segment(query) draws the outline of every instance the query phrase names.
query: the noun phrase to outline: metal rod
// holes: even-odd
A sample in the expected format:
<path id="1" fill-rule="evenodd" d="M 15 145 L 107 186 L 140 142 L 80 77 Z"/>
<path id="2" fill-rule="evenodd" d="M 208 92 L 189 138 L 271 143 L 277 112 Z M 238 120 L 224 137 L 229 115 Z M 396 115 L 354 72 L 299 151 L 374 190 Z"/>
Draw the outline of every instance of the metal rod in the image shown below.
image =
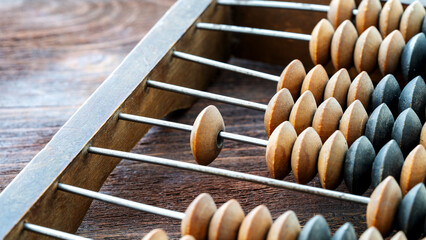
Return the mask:
<path id="1" fill-rule="evenodd" d="M 88 147 L 88 153 L 98 154 L 113 157 L 136 161 L 171 167 L 209 174 L 214 175 L 251 182 L 262 184 L 269 186 L 286 189 L 328 197 L 367 205 L 370 199 L 366 197 L 319 188 L 305 185 L 263 177 L 250 174 L 243 173 L 211 167 L 205 166 L 162 158 L 138 154 L 114 150 L 96 147 Z"/>
<path id="2" fill-rule="evenodd" d="M 163 120 L 135 115 L 131 114 L 123 113 L 119 113 L 118 118 L 124 120 L 158 126 L 175 129 L 189 132 L 193 130 L 191 125 L 184 124 Z M 237 141 L 265 147 L 266 147 L 269 141 L 261 139 L 251 137 L 222 131 L 219 134 L 219 136 L 225 139 Z"/>
<path id="3" fill-rule="evenodd" d="M 147 86 L 159 89 L 173 92 L 192 96 L 211 100 L 239 106 L 256 110 L 261 111 L 266 111 L 268 105 L 253 102 L 231 97 L 221 95 L 202 91 L 184 87 L 166 83 L 152 80 L 147 80 Z"/>
<path id="4" fill-rule="evenodd" d="M 237 26 L 233 25 L 218 24 L 208 23 L 197 23 L 196 26 L 197 28 L 202 29 L 220 31 L 249 34 L 253 35 L 257 35 L 273 37 L 298 40 L 305 41 L 311 41 L 311 35 L 305 34 L 288 32 L 282 31 L 263 29 Z"/>
<path id="5" fill-rule="evenodd" d="M 30 231 L 44 235 L 60 239 L 73 240 L 89 240 L 92 238 L 88 238 L 82 237 L 72 234 L 57 230 L 46 227 L 41 226 L 29 223 L 24 223 L 24 229 Z"/>
<path id="6" fill-rule="evenodd" d="M 268 80 L 276 82 L 278 82 L 280 78 L 279 76 L 274 75 L 253 70 L 237 66 L 230 64 L 217 61 L 182 52 L 176 51 L 174 51 L 173 54 L 176 57 L 190 61 L 206 65 L 211 66 L 222 69 L 236 72 L 251 76 L 257 77 Z"/>
<path id="7" fill-rule="evenodd" d="M 313 4 L 299 3 L 290 2 L 272 1 L 249 0 L 217 0 L 217 4 L 223 5 L 238 6 L 261 7 L 269 8 L 290 9 L 297 10 L 312 11 L 323 12 L 327 13 L 331 7 L 324 5 Z M 356 15 L 358 11 L 354 9 L 352 14 Z"/>
<path id="8" fill-rule="evenodd" d="M 58 183 L 57 188 L 60 190 L 90 198 L 117 205 L 140 211 L 151 213 L 163 216 L 181 220 L 184 218 L 185 214 L 180 212 L 175 211 L 157 207 L 132 201 L 117 197 L 85 189 L 62 183 Z"/>

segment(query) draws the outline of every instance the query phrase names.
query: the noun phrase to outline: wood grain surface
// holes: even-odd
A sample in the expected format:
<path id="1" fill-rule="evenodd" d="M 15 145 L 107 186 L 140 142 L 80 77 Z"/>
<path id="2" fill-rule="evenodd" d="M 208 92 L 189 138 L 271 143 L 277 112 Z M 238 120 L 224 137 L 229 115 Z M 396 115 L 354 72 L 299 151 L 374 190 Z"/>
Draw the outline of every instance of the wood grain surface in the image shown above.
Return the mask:
<path id="1" fill-rule="evenodd" d="M 146 33 L 174 2 L 170 0 L 118 1 L 8 1 L 0 6 L 0 148 L 0 191 L 4 189 L 27 163 L 36 155 L 73 113 L 121 61 L 140 38 Z M 182 212 L 199 193 L 209 192 L 219 206 L 233 197 L 239 201 L 246 214 L 258 205 L 265 204 L 269 209 L 274 219 L 287 210 L 294 210 L 303 224 L 316 214 L 323 214 L 334 231 L 347 221 L 354 223 L 358 236 L 365 230 L 365 206 L 284 190 L 197 173 L 128 161 L 122 161 L 106 181 L 101 192 Z M 77 233 L 83 236 L 99 239 L 139 239 L 154 228 L 163 228 L 173 238 L 179 237 L 180 225 L 179 221 L 94 201 Z M 264 113 L 200 99 L 191 109 L 173 114 L 166 119 L 191 124 L 202 109 L 210 104 L 215 104 L 223 115 L 227 131 L 267 139 L 262 122 Z M 134 147 L 133 152 L 194 163 L 189 146 L 189 133 L 155 127 Z M 225 140 L 224 148 L 218 158 L 211 166 L 269 177 L 265 161 L 265 148 Z M 274 95 L 276 87 L 274 83 L 229 72 L 221 72 L 216 81 L 209 87 L 209 91 L 265 103 Z M 274 66 L 232 58 L 231 63 L 279 75 L 284 66 Z M 309 185 L 321 187 L 317 176 Z M 342 184 L 337 190 L 347 192 L 346 187 Z M 291 173 L 285 180 L 295 181 Z M 365 195 L 371 194 L 371 188 Z"/>

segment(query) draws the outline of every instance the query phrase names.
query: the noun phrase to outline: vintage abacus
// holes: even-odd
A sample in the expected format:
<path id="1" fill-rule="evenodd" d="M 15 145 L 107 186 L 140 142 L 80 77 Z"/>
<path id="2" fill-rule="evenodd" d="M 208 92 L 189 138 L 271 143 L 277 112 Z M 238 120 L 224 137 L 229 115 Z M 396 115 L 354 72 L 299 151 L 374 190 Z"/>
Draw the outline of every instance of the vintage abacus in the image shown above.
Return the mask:
<path id="1" fill-rule="evenodd" d="M 363 0 L 358 6 L 351 0 L 332 0 L 330 6 L 297 2 L 225 0 L 179 0 L 169 11 L 41 151 L 0 195 L 0 237 L 4 239 L 36 239 L 49 236 L 65 239 L 87 239 L 74 235 L 93 199 L 137 210 L 182 220 L 182 239 L 330 239 L 332 235 L 325 218 L 317 214 L 301 228 L 295 212 L 287 211 L 273 222 L 271 214 L 265 205 L 256 206 L 246 217 L 237 200 L 229 200 L 218 209 L 210 194 L 200 194 L 189 206 L 185 213 L 128 200 L 97 192 L 121 159 L 181 169 L 342 200 L 367 206 L 365 219 L 369 227 L 359 239 L 379 239 L 399 230 L 391 239 L 417 238 L 426 234 L 426 127 L 425 123 L 426 85 L 426 29 L 425 4 L 418 1 L 404 1 L 392 0 L 382 3 L 378 0 Z M 264 119 L 261 138 L 225 130 L 225 124 L 220 111 L 214 106 L 205 107 L 191 125 L 161 119 L 172 112 L 190 107 L 198 97 L 260 111 Z M 195 163 L 129 152 L 153 125 L 191 132 L 189 144 Z M 277 91 L 267 104 L 203 91 L 216 76 L 218 68 L 278 83 L 271 88 Z M 258 165 L 267 166 L 269 177 L 207 166 L 217 158 L 224 144 L 228 139 L 263 147 L 264 160 L 258 159 Z M 231 56 L 285 66 L 280 76 L 227 63 Z M 357 239 L 353 225 L 347 222 L 334 233 L 334 239 Z M 161 230 L 146 229 L 145 239 L 168 239 L 167 234 Z M 318 171 L 320 186 L 305 185 L 314 179 Z M 349 193 L 335 190 L 343 180 Z M 296 182 L 283 180 L 291 171 Z M 371 186 L 374 190 L 370 197 L 362 196 Z M 309 10 L 309 17 L 300 13 Z M 272 30 L 287 28 L 294 31 Z"/>

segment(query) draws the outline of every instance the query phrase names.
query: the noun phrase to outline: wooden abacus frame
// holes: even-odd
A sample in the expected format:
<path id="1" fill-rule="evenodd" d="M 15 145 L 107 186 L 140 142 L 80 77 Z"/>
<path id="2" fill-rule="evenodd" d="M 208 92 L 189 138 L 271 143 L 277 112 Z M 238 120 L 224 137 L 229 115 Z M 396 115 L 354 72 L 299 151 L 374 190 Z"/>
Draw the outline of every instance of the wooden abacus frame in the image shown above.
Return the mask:
<path id="1" fill-rule="evenodd" d="M 88 146 L 93 145 L 125 151 L 130 151 L 151 127 L 126 121 L 118 121 L 118 113 L 123 112 L 152 117 L 160 118 L 178 109 L 190 107 L 195 98 L 145 87 L 145 82 L 148 78 L 198 89 L 204 89 L 214 77 L 217 69 L 172 58 L 172 53 L 174 49 L 221 61 L 227 60 L 232 54 L 236 56 L 271 63 L 283 65 L 296 58 L 301 59 L 309 68 L 313 66 L 309 58 L 308 43 L 301 41 L 241 35 L 231 39 L 239 43 L 233 46 L 229 33 L 210 31 L 197 31 L 194 26 L 195 22 L 202 21 L 214 23 L 232 23 L 237 25 L 282 30 L 288 29 L 294 32 L 310 33 L 317 22 L 324 17 L 324 13 L 301 14 L 296 10 L 259 9 L 255 8 L 232 8 L 228 6 L 219 6 L 212 0 L 182 0 L 177 2 L 94 93 L 57 133 L 41 152 L 37 155 L 0 195 L 0 239 L 29 239 L 41 237 L 28 231 L 23 231 L 23 222 L 30 222 L 67 232 L 75 232 L 80 224 L 92 200 L 83 197 L 56 191 L 56 184 L 60 182 L 97 191 L 118 163 L 118 159 L 87 153 Z M 308 0 L 306 2 L 328 5 L 328 0 L 316 1 Z"/>

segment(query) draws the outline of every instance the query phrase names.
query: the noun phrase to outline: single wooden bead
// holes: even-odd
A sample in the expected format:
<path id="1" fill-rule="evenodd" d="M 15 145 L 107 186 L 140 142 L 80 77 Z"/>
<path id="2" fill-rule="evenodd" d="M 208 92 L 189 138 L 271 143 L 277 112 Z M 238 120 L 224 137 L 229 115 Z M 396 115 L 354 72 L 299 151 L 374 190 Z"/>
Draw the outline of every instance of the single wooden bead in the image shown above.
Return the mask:
<path id="1" fill-rule="evenodd" d="M 387 35 L 380 45 L 378 53 L 378 63 L 380 71 L 383 75 L 393 73 L 396 71 L 399 66 L 400 57 L 405 46 L 405 42 L 403 36 L 398 30 L 394 30 L 393 32 Z"/>
<path id="2" fill-rule="evenodd" d="M 272 218 L 270 213 L 268 209 L 265 205 L 260 205 L 255 208 L 246 216 L 241 225 L 238 236 L 238 240 L 251 240 L 266 239 L 269 230 L 272 224 Z"/>
<path id="3" fill-rule="evenodd" d="M 400 231 L 394 235 L 390 240 L 407 240 L 406 236 L 405 236 L 404 232 Z"/>
<path id="4" fill-rule="evenodd" d="M 377 66 L 379 48 L 383 40 L 379 32 L 375 26 L 370 27 L 361 34 L 356 42 L 354 52 L 354 66 L 358 72 L 365 71 L 369 73 L 376 69 L 376 64 Z"/>
<path id="5" fill-rule="evenodd" d="M 398 108 L 398 112 L 400 113 L 405 110 L 409 108 L 413 109 L 422 122 L 425 116 L 426 94 L 426 84 L 421 76 L 417 76 L 408 83 L 404 88 L 401 93 L 399 97 Z"/>
<path id="6" fill-rule="evenodd" d="M 406 158 L 403 166 L 401 171 L 400 184 L 401 190 L 404 195 L 418 183 L 425 182 L 426 178 L 426 150 L 422 145 L 418 145 L 418 146 L 414 148 Z"/>
<path id="7" fill-rule="evenodd" d="M 316 215 L 307 222 L 300 233 L 298 237 L 298 240 L 327 240 L 331 239 L 331 232 L 329 228 L 328 224 L 324 217 L 320 215 Z"/>
<path id="8" fill-rule="evenodd" d="M 292 110 L 294 103 L 293 99 L 289 91 L 285 88 L 283 88 L 274 95 L 268 104 L 267 108 L 265 112 L 264 121 L 265 129 L 268 136 L 270 136 L 277 126 L 283 122 L 289 120 L 290 111 Z"/>
<path id="9" fill-rule="evenodd" d="M 151 231 L 141 239 L 144 240 L 167 240 L 169 239 L 167 235 L 164 231 L 165 230 L 159 229 L 155 229 Z"/>
<path id="10" fill-rule="evenodd" d="M 420 32 L 425 14 L 425 9 L 423 5 L 418 1 L 414 1 L 407 7 L 401 17 L 400 24 L 400 30 L 405 40 L 406 41 L 410 40 L 413 36 Z"/>
<path id="11" fill-rule="evenodd" d="M 359 240 L 383 240 L 383 238 L 378 230 L 374 227 L 370 227 L 360 236 Z"/>
<path id="12" fill-rule="evenodd" d="M 329 79 L 326 71 L 322 65 L 317 65 L 309 71 L 304 80 L 302 84 L 301 90 L 301 94 L 302 94 L 306 91 L 311 91 L 316 101 L 316 105 L 322 102 L 325 87 Z"/>
<path id="13" fill-rule="evenodd" d="M 331 44 L 331 57 L 333 65 L 335 69 L 339 69 L 348 67 L 352 64 L 354 48 L 356 42 L 358 38 L 358 34 L 356 29 L 354 25 L 349 20 L 345 20 L 336 30 L 333 36 Z"/>
<path id="14" fill-rule="evenodd" d="M 319 64 L 326 65 L 330 58 L 330 47 L 332 38 L 334 33 L 334 29 L 332 25 L 329 21 L 325 19 L 321 19 L 317 24 L 313 30 L 311 34 L 311 38 L 309 42 L 309 50 L 312 62 L 316 65 Z"/>
<path id="15" fill-rule="evenodd" d="M 185 216 L 182 220 L 181 227 L 181 235 L 191 235 L 197 239 L 207 239 L 208 233 L 209 224 L 212 217 L 217 209 L 216 205 L 214 201 L 210 195 L 205 193 L 201 193 L 197 198 L 196 197 L 188 207 L 185 212 Z"/>
<path id="16" fill-rule="evenodd" d="M 372 94 L 374 90 L 374 86 L 371 80 L 371 79 L 367 73 L 363 71 L 363 72 L 359 73 L 355 79 L 354 79 L 349 88 L 347 96 L 347 106 L 351 105 L 355 100 L 359 100 L 362 104 L 365 109 L 368 109 L 371 97 Z"/>
<path id="17" fill-rule="evenodd" d="M 388 0 L 384 5 L 380 13 L 379 22 L 379 28 L 381 33 L 383 37 L 385 37 L 390 33 L 395 30 L 398 29 L 400 21 L 401 16 L 403 12 L 403 8 L 401 2 L 398 0 Z"/>
<path id="18" fill-rule="evenodd" d="M 291 169 L 290 163 L 290 159 L 293 145 L 297 138 L 297 134 L 290 122 L 286 121 L 279 125 L 272 134 L 268 141 L 268 144 L 266 150 L 266 161 L 268 169 L 273 178 L 278 179 L 282 179 L 287 176 Z"/>
<path id="19" fill-rule="evenodd" d="M 395 121 L 392 131 L 392 138 L 397 142 L 401 149 L 405 157 L 419 142 L 421 130 L 422 126 L 420 120 L 415 112 L 410 108 L 408 108 L 399 115 Z"/>
<path id="20" fill-rule="evenodd" d="M 419 33 L 409 40 L 403 50 L 400 58 L 401 70 L 403 76 L 406 82 L 407 82 L 415 77 L 420 75 L 424 78 L 426 78 L 426 72 L 425 68 L 426 56 L 425 52 L 426 46 L 426 37 L 424 33 Z"/>
<path id="21" fill-rule="evenodd" d="M 314 178 L 317 172 L 317 161 L 319 152 L 322 146 L 322 142 L 320 137 L 315 130 L 311 127 L 309 127 L 300 134 L 297 138 L 295 142 L 292 150 L 291 161 L 291 167 L 295 178 L 298 183 L 305 184 Z"/>
<path id="22" fill-rule="evenodd" d="M 232 240 L 236 239 L 238 235 L 239 228 L 243 220 L 245 215 L 243 210 L 237 200 L 231 199 L 220 207 L 214 214 L 212 218 L 209 226 L 208 235 L 208 240 L 228 240 L 226 239 Z"/>
<path id="23" fill-rule="evenodd" d="M 351 146 L 354 141 L 362 135 L 363 136 L 366 123 L 368 119 L 368 114 L 359 100 L 356 100 L 347 108 L 343 114 L 339 125 L 339 129 L 344 135 L 349 146 Z"/>
<path id="24" fill-rule="evenodd" d="M 301 230 L 300 224 L 298 219 L 296 215 L 293 211 L 286 211 L 286 212 L 276 219 L 272 225 L 268 233 L 267 240 L 296 240 Z"/>
<path id="25" fill-rule="evenodd" d="M 425 123 L 422 128 L 420 140 L 420 144 L 425 148 L 426 148 L 426 123 Z"/>
<path id="26" fill-rule="evenodd" d="M 329 98 L 323 102 L 317 109 L 312 122 L 312 126 L 316 131 L 320 137 L 323 143 L 325 142 L 333 132 L 337 130 L 339 126 L 339 122 L 343 114 L 343 111 L 340 105 L 335 98 Z"/>
<path id="27" fill-rule="evenodd" d="M 327 84 L 324 91 L 324 96 L 323 100 L 327 100 L 329 98 L 333 97 L 338 101 L 342 108 L 346 106 L 347 93 L 350 85 L 351 83 L 351 79 L 348 72 L 345 68 L 342 68 L 333 75 L 327 83 Z"/>
<path id="28" fill-rule="evenodd" d="M 214 106 L 210 105 L 200 112 L 195 121 L 191 133 L 190 140 L 190 144 L 193 156 L 198 164 L 203 165 L 207 165 L 211 163 L 218 155 L 223 147 L 223 139 L 219 137 L 219 133 L 225 130 L 225 127 L 223 119 L 218 109 Z"/>
<path id="29" fill-rule="evenodd" d="M 344 21 L 352 18 L 353 10 L 356 6 L 354 0 L 332 0 L 329 5 L 330 7 L 327 16 L 328 19 L 334 27 L 335 28 L 341 24 Z"/>
<path id="30" fill-rule="evenodd" d="M 343 174 L 345 183 L 348 189 L 351 193 L 360 195 L 364 193 L 369 187 L 371 183 L 371 176 L 372 166 L 375 156 L 375 152 L 373 147 L 369 140 L 365 136 L 361 136 L 349 148 L 345 157 L 344 168 Z"/>
<path id="31" fill-rule="evenodd" d="M 417 239 L 423 231 L 423 229 L 426 213 L 426 189 L 423 183 L 419 183 L 415 186 L 405 195 L 400 204 L 396 218 L 397 229 L 404 231 L 409 239 Z"/>
<path id="32" fill-rule="evenodd" d="M 302 85 L 302 83 L 306 75 L 306 72 L 303 64 L 300 60 L 296 59 L 295 59 L 287 65 L 285 69 L 283 71 L 280 76 L 280 79 L 277 85 L 277 92 L 286 87 L 291 94 L 293 98 L 293 100 L 298 98 L 300 94 L 300 90 Z"/>
<path id="33" fill-rule="evenodd" d="M 320 151 L 318 159 L 318 171 L 320 182 L 323 188 L 328 189 L 334 189 L 338 187 L 342 181 L 343 177 L 343 169 L 345 157 L 348 147 L 344 135 L 337 129 L 327 140 L 323 145 Z"/>
<path id="34" fill-rule="evenodd" d="M 193 236 L 189 235 L 186 235 L 182 237 L 181 236 L 180 240 L 196 240 Z"/>
<path id="35" fill-rule="evenodd" d="M 368 138 L 373 145 L 376 151 L 379 151 L 386 143 L 390 138 L 391 140 L 391 135 L 394 123 L 394 119 L 392 113 L 389 109 L 385 103 L 383 103 L 374 110 L 368 119 L 366 124 L 365 131 L 364 135 Z"/>
<path id="36" fill-rule="evenodd" d="M 376 26 L 378 22 L 380 11 L 381 13 L 382 6 L 379 0 L 363 0 L 358 7 L 358 11 L 356 17 L 356 27 L 358 31 L 358 33 L 362 33 L 368 28 L 372 26 Z"/>
<path id="37" fill-rule="evenodd" d="M 387 235 L 391 232 L 393 225 L 394 220 L 397 213 L 398 207 L 400 202 L 402 198 L 402 194 L 397 182 L 393 177 L 389 176 L 377 186 L 371 195 L 370 200 L 367 206 L 366 218 L 368 227 L 375 227 L 383 235 Z"/>
<path id="38" fill-rule="evenodd" d="M 357 237 L 353 226 L 351 223 L 347 222 L 338 229 L 335 233 L 332 239 L 333 240 L 357 240 Z"/>
<path id="39" fill-rule="evenodd" d="M 380 149 L 374 160 L 373 165 L 371 179 L 372 177 L 372 186 L 375 187 L 380 184 L 380 182 L 387 177 L 390 176 L 394 177 L 396 179 L 400 179 L 401 170 L 404 163 L 404 157 L 397 143 L 392 139 Z"/>
<path id="40" fill-rule="evenodd" d="M 314 97 L 311 91 L 305 91 L 299 98 L 295 103 L 291 111 L 289 120 L 295 129 L 297 134 L 299 134 L 305 129 L 310 126 L 311 126 L 312 121 L 317 108 L 316 102 Z"/>
<path id="41" fill-rule="evenodd" d="M 399 98 L 401 91 L 400 87 L 398 82 L 394 76 L 389 74 L 382 78 L 376 86 L 376 87 L 373 91 L 371 98 L 370 105 L 371 109 L 375 109 L 381 104 L 385 103 L 393 113 L 397 113 L 397 107 Z"/>

